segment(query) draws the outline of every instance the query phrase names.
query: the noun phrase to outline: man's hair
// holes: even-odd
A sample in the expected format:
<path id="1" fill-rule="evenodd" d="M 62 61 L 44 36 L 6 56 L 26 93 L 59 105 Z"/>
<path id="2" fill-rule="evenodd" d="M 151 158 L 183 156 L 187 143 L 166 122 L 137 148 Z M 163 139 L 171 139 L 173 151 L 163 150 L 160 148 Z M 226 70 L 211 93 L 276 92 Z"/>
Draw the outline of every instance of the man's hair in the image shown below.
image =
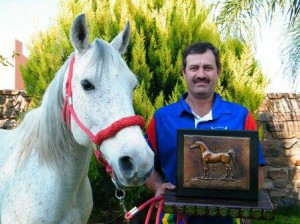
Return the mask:
<path id="1" fill-rule="evenodd" d="M 220 69 L 221 67 L 220 59 L 219 54 L 219 50 L 212 44 L 208 42 L 195 42 L 187 47 L 183 53 L 183 58 L 182 65 L 184 70 L 186 67 L 186 59 L 189 54 L 204 54 L 206 51 L 211 50 L 215 57 L 215 58 L 217 69 Z"/>

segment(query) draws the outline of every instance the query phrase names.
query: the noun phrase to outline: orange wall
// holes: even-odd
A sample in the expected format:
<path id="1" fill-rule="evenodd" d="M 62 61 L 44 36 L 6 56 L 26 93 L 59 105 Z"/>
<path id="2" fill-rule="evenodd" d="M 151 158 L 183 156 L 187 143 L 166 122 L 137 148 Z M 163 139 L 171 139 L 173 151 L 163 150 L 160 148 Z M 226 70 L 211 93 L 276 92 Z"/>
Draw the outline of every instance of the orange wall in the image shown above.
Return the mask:
<path id="1" fill-rule="evenodd" d="M 20 65 L 25 65 L 27 61 L 27 58 L 23 55 L 23 51 L 22 42 L 15 40 L 15 52 L 19 54 L 15 56 L 15 89 L 22 90 L 24 90 L 24 83 L 21 74 L 20 69 Z"/>

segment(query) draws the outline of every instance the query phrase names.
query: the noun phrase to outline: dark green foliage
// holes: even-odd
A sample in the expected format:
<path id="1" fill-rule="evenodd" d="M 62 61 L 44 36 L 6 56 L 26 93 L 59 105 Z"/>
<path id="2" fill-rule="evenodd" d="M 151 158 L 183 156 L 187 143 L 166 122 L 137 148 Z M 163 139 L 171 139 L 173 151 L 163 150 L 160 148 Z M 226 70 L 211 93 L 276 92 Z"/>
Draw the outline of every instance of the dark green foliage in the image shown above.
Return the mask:
<path id="1" fill-rule="evenodd" d="M 118 206 L 118 202 L 115 198 L 111 197 L 115 193 L 115 189 L 114 185 L 111 180 L 109 175 L 106 172 L 104 167 L 100 165 L 94 156 L 93 155 L 92 160 L 89 169 L 89 176 L 91 184 L 93 191 L 94 207 L 99 209 L 99 205 L 102 209 L 108 209 L 112 207 L 116 207 Z"/>
<path id="2" fill-rule="evenodd" d="M 208 17 L 210 9 L 203 6 L 197 0 L 118 0 L 114 1 L 104 0 L 61 0 L 61 11 L 51 27 L 44 33 L 39 33 L 34 37 L 30 50 L 30 55 L 26 67 L 22 68 L 22 72 L 27 92 L 32 98 L 34 107 L 38 105 L 47 86 L 57 71 L 73 50 L 69 40 L 69 32 L 71 24 L 76 15 L 85 12 L 89 28 L 91 41 L 96 37 L 111 41 L 121 30 L 128 19 L 131 24 L 132 31 L 130 44 L 124 57 L 132 71 L 138 76 L 140 83 L 134 93 L 134 106 L 137 114 L 143 115 L 148 122 L 156 109 L 166 104 L 177 101 L 186 88 L 181 72 L 182 53 L 185 47 L 195 41 L 209 41 L 219 47 L 221 52 L 221 61 L 223 65 L 222 73 L 217 91 L 227 99 L 246 105 L 254 113 L 263 99 L 266 82 L 249 46 L 235 39 L 221 39 L 215 24 Z M 109 177 L 105 172 L 103 167 L 99 166 L 93 156 L 89 174 L 93 188 L 94 206 L 99 209 L 112 208 L 116 210 L 120 209 L 118 202 L 114 195 L 114 188 Z M 127 192 L 125 203 L 129 208 L 134 205 L 138 205 L 150 197 L 150 193 L 143 187 L 139 187 Z"/>
<path id="3" fill-rule="evenodd" d="M 295 205 L 297 206 L 282 207 L 278 207 L 275 211 L 275 215 L 274 220 L 252 220 L 251 223 L 254 224 L 296 224 L 300 223 L 300 205 Z"/>

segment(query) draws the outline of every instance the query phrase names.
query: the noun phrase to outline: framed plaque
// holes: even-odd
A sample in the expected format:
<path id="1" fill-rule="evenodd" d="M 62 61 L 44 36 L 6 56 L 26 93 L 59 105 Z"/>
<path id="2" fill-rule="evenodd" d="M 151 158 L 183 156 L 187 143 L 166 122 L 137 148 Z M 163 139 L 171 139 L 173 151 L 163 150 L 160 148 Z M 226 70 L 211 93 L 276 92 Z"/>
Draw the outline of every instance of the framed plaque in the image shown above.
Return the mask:
<path id="1" fill-rule="evenodd" d="M 243 200 L 258 200 L 258 135 L 257 131 L 238 131 L 216 130 L 180 129 L 177 132 L 178 139 L 177 160 L 177 177 L 176 196 L 187 196 L 211 198 Z"/>

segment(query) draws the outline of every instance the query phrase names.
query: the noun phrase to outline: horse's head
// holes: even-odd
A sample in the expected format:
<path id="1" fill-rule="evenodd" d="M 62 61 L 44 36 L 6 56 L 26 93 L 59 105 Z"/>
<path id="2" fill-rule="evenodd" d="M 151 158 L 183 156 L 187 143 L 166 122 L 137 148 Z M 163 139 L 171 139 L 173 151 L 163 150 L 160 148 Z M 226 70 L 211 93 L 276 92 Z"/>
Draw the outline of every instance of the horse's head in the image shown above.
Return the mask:
<path id="1" fill-rule="evenodd" d="M 190 150 L 199 149 L 201 150 L 202 153 L 204 149 L 205 151 L 207 148 L 206 144 L 202 141 L 201 140 L 197 140 L 197 138 L 190 146 L 190 148 L 189 146 Z"/>
<path id="2" fill-rule="evenodd" d="M 123 31 L 116 36 L 110 44 L 97 38 L 91 45 L 88 40 L 88 29 L 86 24 L 84 15 L 80 15 L 74 20 L 71 31 L 71 39 L 75 52 L 64 81 L 67 87 L 63 90 L 65 98 L 64 113 L 65 118 L 69 121 L 69 125 L 72 133 L 75 139 L 79 144 L 89 148 L 94 144 L 98 145 L 96 148 L 100 151 L 102 156 L 112 169 L 112 177 L 119 187 L 129 187 L 143 184 L 147 176 L 149 176 L 153 169 L 153 159 L 154 155 L 145 140 L 140 126 L 143 126 L 143 120 L 139 117 L 135 115 L 133 107 L 133 91 L 137 83 L 137 78 L 131 71 L 121 56 L 125 51 L 129 42 L 130 26 L 128 22 Z"/>

